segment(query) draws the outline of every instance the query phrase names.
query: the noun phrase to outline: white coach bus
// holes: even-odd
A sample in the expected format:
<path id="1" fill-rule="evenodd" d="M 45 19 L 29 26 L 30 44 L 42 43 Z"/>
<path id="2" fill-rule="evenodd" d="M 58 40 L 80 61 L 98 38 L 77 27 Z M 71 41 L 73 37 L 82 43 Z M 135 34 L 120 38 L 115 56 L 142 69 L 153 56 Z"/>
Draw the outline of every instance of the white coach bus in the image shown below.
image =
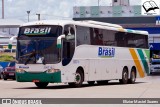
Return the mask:
<path id="1" fill-rule="evenodd" d="M 30 22 L 21 26 L 19 32 L 17 40 L 17 53 L 16 57 L 17 61 L 16 68 L 16 80 L 19 82 L 34 82 L 38 88 L 42 88 L 46 87 L 50 83 L 67 83 L 72 86 L 79 87 L 84 83 L 82 82 L 88 82 L 88 84 L 92 85 L 96 82 L 99 84 L 104 84 L 111 80 L 119 80 L 122 84 L 131 83 L 135 83 L 136 78 L 140 77 L 141 78 L 145 76 L 149 71 L 149 60 L 148 37 L 148 32 L 144 31 L 137 31 L 133 30 L 125 29 L 121 26 L 114 24 L 105 23 L 93 21 L 78 21 L 56 20 L 48 20 L 44 21 Z"/>

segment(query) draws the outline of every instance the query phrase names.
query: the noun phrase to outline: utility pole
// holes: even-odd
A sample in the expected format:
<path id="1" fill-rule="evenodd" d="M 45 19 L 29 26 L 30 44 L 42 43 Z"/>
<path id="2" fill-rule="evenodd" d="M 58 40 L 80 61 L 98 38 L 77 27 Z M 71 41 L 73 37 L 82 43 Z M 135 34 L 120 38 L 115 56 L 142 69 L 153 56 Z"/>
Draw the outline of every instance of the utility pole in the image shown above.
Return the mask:
<path id="1" fill-rule="evenodd" d="M 98 8 L 99 6 L 99 1 L 101 0 L 98 0 Z"/>
<path id="2" fill-rule="evenodd" d="M 2 0 L 2 19 L 4 19 L 4 0 Z"/>
<path id="3" fill-rule="evenodd" d="M 29 21 L 29 17 L 30 11 L 27 11 L 28 17 L 28 23 Z"/>
<path id="4" fill-rule="evenodd" d="M 38 21 L 40 21 L 40 14 L 36 14 L 38 17 Z"/>

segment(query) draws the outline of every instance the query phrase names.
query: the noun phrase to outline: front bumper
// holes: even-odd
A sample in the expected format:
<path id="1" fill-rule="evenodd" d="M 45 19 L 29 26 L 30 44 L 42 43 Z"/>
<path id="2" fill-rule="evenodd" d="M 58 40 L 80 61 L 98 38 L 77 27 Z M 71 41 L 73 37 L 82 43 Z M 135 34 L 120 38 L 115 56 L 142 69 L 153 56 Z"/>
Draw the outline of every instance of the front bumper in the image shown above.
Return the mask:
<path id="1" fill-rule="evenodd" d="M 4 74 L 3 77 L 3 78 L 10 79 L 15 79 L 15 75 Z"/>
<path id="2" fill-rule="evenodd" d="M 16 80 L 19 82 L 35 82 L 33 81 L 43 82 L 56 83 L 60 83 L 61 81 L 61 71 L 59 71 L 57 72 L 52 73 L 42 72 L 34 73 L 30 72 L 26 72 L 22 73 L 16 72 Z"/>
<path id="3" fill-rule="evenodd" d="M 152 70 L 149 72 L 153 73 L 157 73 L 155 72 L 160 73 L 160 69 L 150 69 Z"/>

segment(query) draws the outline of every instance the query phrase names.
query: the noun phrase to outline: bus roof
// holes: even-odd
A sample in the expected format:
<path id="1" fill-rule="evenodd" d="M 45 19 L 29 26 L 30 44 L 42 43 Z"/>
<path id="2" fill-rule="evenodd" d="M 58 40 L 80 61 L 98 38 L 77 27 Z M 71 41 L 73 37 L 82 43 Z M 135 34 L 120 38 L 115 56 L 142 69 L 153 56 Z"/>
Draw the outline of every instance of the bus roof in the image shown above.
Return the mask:
<path id="1" fill-rule="evenodd" d="M 80 26 L 91 27 L 105 29 L 113 30 L 123 32 L 135 33 L 140 34 L 148 35 L 148 32 L 146 31 L 135 30 L 129 29 L 125 29 L 121 26 L 117 24 L 114 24 L 101 22 L 89 20 L 80 21 L 66 20 L 40 20 L 42 21 L 37 21 L 25 23 L 20 27 L 25 26 L 40 25 L 58 25 L 63 26 L 67 24 L 79 25 Z"/>

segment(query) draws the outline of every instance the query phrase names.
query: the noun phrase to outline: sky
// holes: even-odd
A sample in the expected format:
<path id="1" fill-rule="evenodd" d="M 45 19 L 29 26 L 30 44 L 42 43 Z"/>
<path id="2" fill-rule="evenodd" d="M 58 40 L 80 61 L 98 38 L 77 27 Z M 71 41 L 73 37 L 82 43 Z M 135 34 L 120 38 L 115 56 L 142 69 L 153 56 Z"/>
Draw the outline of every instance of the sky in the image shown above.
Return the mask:
<path id="1" fill-rule="evenodd" d="M 73 6 L 97 6 L 99 1 L 99 5 L 102 6 L 107 6 L 111 5 L 111 2 L 112 0 L 4 0 L 5 6 L 5 13 L 4 17 L 7 19 L 19 19 L 23 21 L 27 22 L 28 18 L 27 10 L 28 11 L 30 11 L 30 19 L 31 21 L 39 19 L 37 18 L 39 17 L 35 14 L 41 14 L 41 19 L 45 19 L 43 20 L 50 19 L 72 19 L 73 15 Z M 130 4 L 133 5 L 137 5 L 139 4 L 141 0 L 130 0 Z M 2 17 L 1 12 L 2 14 L 2 4 L 1 0 L 0 1 L 0 18 Z"/>

